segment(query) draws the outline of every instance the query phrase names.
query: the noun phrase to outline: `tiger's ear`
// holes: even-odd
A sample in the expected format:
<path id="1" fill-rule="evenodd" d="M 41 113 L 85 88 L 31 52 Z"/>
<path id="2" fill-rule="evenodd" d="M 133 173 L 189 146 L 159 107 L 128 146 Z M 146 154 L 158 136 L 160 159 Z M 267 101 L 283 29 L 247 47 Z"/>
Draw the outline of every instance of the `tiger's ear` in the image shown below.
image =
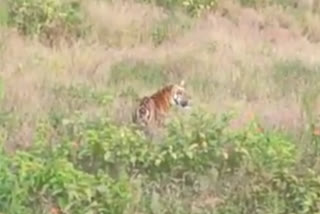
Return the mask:
<path id="1" fill-rule="evenodd" d="M 180 86 L 184 87 L 185 85 L 185 81 L 183 79 L 180 83 Z"/>

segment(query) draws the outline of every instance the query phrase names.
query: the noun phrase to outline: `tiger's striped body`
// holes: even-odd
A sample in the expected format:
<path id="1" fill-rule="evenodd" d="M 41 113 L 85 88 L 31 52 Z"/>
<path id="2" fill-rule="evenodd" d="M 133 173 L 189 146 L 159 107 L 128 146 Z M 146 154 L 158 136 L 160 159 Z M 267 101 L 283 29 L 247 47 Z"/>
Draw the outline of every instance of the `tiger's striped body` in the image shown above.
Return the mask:
<path id="1" fill-rule="evenodd" d="M 183 81 L 178 85 L 168 85 L 158 91 L 152 95 L 148 97 L 143 97 L 140 102 L 134 113 L 133 118 L 133 122 L 134 122 L 144 127 L 159 126 L 163 125 L 164 120 L 172 105 L 184 107 L 189 107 L 190 102 L 189 97 L 186 93 L 184 87 L 184 83 Z"/>

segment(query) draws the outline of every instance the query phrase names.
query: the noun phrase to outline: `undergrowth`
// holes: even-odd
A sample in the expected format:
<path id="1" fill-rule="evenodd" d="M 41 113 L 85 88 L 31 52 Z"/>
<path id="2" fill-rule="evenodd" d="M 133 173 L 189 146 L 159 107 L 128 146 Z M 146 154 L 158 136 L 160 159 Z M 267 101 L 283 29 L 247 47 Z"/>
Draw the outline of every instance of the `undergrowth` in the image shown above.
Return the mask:
<path id="1" fill-rule="evenodd" d="M 111 63 L 110 68 L 99 67 L 96 82 L 90 80 L 84 85 L 73 84 L 82 71 L 70 67 L 71 75 L 65 77 L 68 83 L 58 83 L 51 89 L 52 84 L 39 79 L 47 92 L 37 96 L 50 96 L 50 104 L 38 115 L 18 115 L 19 109 L 16 99 L 29 95 L 16 92 L 15 96 L 4 92 L 7 83 L 0 81 L 0 183 L 0 213 L 20 214 L 65 213 L 76 214 L 167 213 L 261 214 L 266 213 L 281 214 L 286 213 L 309 214 L 320 213 L 320 178 L 319 151 L 320 133 L 316 116 L 313 110 L 318 93 L 319 66 L 308 66 L 298 60 L 278 60 L 273 64 L 270 78 L 281 98 L 294 96 L 304 104 L 308 128 L 300 142 L 276 130 L 263 129 L 259 122 L 255 120 L 235 132 L 228 124 L 232 118 L 229 114 L 216 115 L 200 109 L 172 118 L 155 143 L 133 125 L 119 120 L 130 114 L 130 101 L 139 97 L 138 92 L 160 87 L 173 79 L 188 75 L 189 58 L 183 58 L 180 63 L 168 66 L 163 62 L 150 63 L 145 60 L 125 60 L 121 53 L 130 50 L 128 43 L 126 48 L 120 50 L 119 60 L 114 64 L 107 60 L 118 57 L 111 56 L 113 50 L 101 51 L 104 60 Z M 22 35 L 52 43 L 60 38 L 76 40 L 90 31 L 81 7 L 81 1 L 29 0 L 12 0 L 0 3 L 0 27 L 16 27 Z M 167 9 L 164 14 L 168 15 L 153 26 L 149 36 L 154 46 L 168 45 L 187 30 L 196 22 L 194 17 L 216 8 L 220 0 L 139 0 L 148 3 L 152 2 Z M 233 82 L 229 94 L 238 99 L 257 100 L 259 89 L 264 87 L 257 75 L 261 69 L 254 69 L 251 73 L 246 70 Z M 209 73 L 195 73 L 190 79 L 192 91 L 201 98 L 213 97 L 218 89 L 228 89 L 208 67 Z M 20 65 L 4 67 L 8 74 L 25 75 L 29 87 L 26 91 L 31 93 L 39 89 L 33 73 L 16 72 Z M 308 39 L 317 42 L 318 36 L 316 21 L 306 18 L 305 22 L 311 27 L 305 29 Z M 22 55 L 7 52 L 9 63 L 16 64 L 15 58 L 31 54 L 24 51 L 22 38 L 13 49 L 21 49 Z M 242 5 L 256 7 L 276 2 L 272 0 L 239 0 Z M 51 53 L 57 54 L 59 50 L 41 47 L 38 52 L 45 55 L 44 67 L 50 64 Z M 83 50 L 81 44 L 72 58 L 72 66 L 79 62 L 79 67 L 93 58 L 77 58 L 77 54 Z M 21 139 L 30 146 L 9 153 L 5 148 L 8 144 L 20 144 Z M 233 49 L 217 40 L 210 47 L 211 51 Z M 181 8 L 188 15 L 174 16 L 169 11 Z M 23 125 L 27 126 L 27 137 L 18 138 Z M 120 40 L 119 35 L 110 33 L 106 41 Z M 21 91 L 22 80 L 10 84 Z M 96 54 L 96 46 L 103 46 L 98 40 L 89 56 Z M 279 4 L 292 6 L 287 1 L 283 0 Z M 53 70 L 42 69 L 39 75 Z M 253 78 L 260 81 L 258 85 L 251 82 Z M 107 73 L 108 79 L 104 80 L 103 72 Z M 104 84 L 103 89 L 97 87 L 99 83 Z M 242 70 L 238 63 L 235 69 Z M 29 125 L 25 118 L 33 121 Z M 118 111 L 113 110 L 117 104 Z M 209 37 L 203 33 L 203 38 Z M 4 48 L 1 44 L 1 54 Z M 115 117 L 121 118 L 116 122 Z"/>
<path id="2" fill-rule="evenodd" d="M 131 213 L 135 212 L 150 213 L 204 213 L 289 213 L 314 213 L 319 210 L 318 202 L 320 198 L 320 178 L 311 168 L 296 172 L 296 148 L 289 138 L 280 133 L 261 129 L 258 122 L 254 121 L 241 131 L 230 131 L 228 124 L 231 118 L 229 114 L 217 115 L 209 114 L 195 110 L 191 115 L 180 118 L 176 118 L 169 122 L 167 131 L 161 142 L 154 143 L 132 125 L 118 126 L 110 120 L 108 114 L 89 118 L 85 115 L 75 112 L 66 117 L 56 119 L 46 118 L 38 121 L 35 135 L 31 147 L 25 150 L 19 150 L 13 156 L 1 150 L 0 178 L 1 182 L 0 201 L 0 211 L 6 213 L 45 213 L 60 210 L 64 213 Z M 200 199 L 204 196 L 216 199 L 219 203 L 206 204 L 205 200 Z"/>

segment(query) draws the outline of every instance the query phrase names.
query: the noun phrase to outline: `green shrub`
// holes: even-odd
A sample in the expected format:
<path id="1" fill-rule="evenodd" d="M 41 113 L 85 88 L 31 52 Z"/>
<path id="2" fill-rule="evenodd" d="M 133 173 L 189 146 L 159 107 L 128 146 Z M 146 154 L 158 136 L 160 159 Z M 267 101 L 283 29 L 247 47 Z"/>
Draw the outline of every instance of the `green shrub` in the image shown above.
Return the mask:
<path id="1" fill-rule="evenodd" d="M 297 175 L 294 171 L 280 170 L 279 171 L 267 176 L 256 173 L 244 177 L 248 182 L 243 182 L 226 199 L 226 203 L 219 207 L 217 213 L 229 213 L 233 214 L 240 213 L 273 213 L 275 214 L 288 213 L 311 214 L 320 212 L 319 204 L 320 194 L 319 188 L 320 183 L 319 176 L 314 173 L 316 172 L 309 171 L 302 175 Z"/>
<path id="2" fill-rule="evenodd" d="M 250 124 L 249 129 L 240 134 L 237 138 L 237 142 L 234 147 L 236 151 L 241 151 L 246 157 L 247 162 L 254 165 L 256 169 L 262 169 L 271 172 L 276 170 L 289 168 L 291 166 L 295 163 L 296 156 L 296 149 L 294 144 L 290 141 L 288 137 L 285 137 L 282 133 L 278 133 L 274 131 L 269 133 L 267 131 L 263 131 L 256 122 Z"/>
<path id="3" fill-rule="evenodd" d="M 35 36 L 40 36 L 50 40 L 55 38 L 52 37 L 65 36 L 63 37 L 72 36 L 80 36 L 84 33 L 86 28 L 84 24 L 84 18 L 80 8 L 80 4 L 78 1 L 44 0 L 13 0 L 8 3 L 9 13 L 9 24 L 16 26 L 19 30 L 25 34 Z"/>
<path id="4" fill-rule="evenodd" d="M 289 171 L 281 171 L 275 174 L 272 180 L 273 187 L 274 191 L 277 191 L 279 195 L 285 193 L 283 200 L 285 205 L 284 210 L 285 213 L 316 213 L 320 212 L 319 199 L 320 201 L 320 178 L 315 171 L 311 170 L 303 170 L 303 175 L 296 174 Z"/>
<path id="5" fill-rule="evenodd" d="M 54 119 L 50 118 L 38 121 L 32 146 L 11 156 L 0 149 L 0 212 L 9 213 L 48 213 L 50 209 L 58 208 L 67 213 L 131 213 L 135 212 L 152 213 L 160 211 L 174 213 L 197 213 L 195 206 L 204 212 L 225 213 L 316 213 L 319 196 L 319 179 L 317 175 L 306 170 L 299 170 L 299 175 L 295 170 L 297 162 L 296 148 L 289 138 L 277 132 L 262 130 L 256 120 L 238 132 L 230 130 L 228 124 L 232 117 L 228 114 L 217 115 L 195 110 L 190 115 L 181 114 L 168 121 L 166 131 L 159 142 L 154 142 L 147 138 L 133 125 L 116 125 L 106 114 L 88 117 L 77 112 Z M 203 204 L 197 197 L 213 194 L 224 202 L 213 208 Z M 87 97 L 87 93 L 71 90 L 71 95 L 83 95 Z"/>
<path id="6" fill-rule="evenodd" d="M 205 114 L 194 113 L 189 117 L 178 120 L 174 120 L 168 124 L 168 130 L 167 137 L 159 144 L 155 144 L 144 138 L 140 132 L 133 131 L 131 128 L 127 127 L 113 125 L 109 120 L 93 121 L 78 129 L 80 133 L 76 134 L 81 137 L 81 151 L 79 158 L 85 161 L 90 169 L 108 168 L 118 164 L 122 165 L 127 172 L 138 170 L 142 172 L 146 172 L 151 176 L 171 176 L 185 172 L 196 173 L 204 173 L 211 168 L 215 168 L 221 170 L 226 168 L 231 169 L 239 168 L 241 164 L 248 163 L 256 169 L 263 169 L 271 171 L 289 167 L 293 165 L 295 158 L 295 147 L 287 138 L 276 133 L 261 133 L 254 125 L 241 133 L 237 134 L 230 134 L 226 131 L 230 117 L 227 115 L 218 116 Z M 225 147 L 232 147 L 232 150 L 227 151 Z"/>
<path id="7" fill-rule="evenodd" d="M 144 137 L 139 131 L 135 131 L 128 127 L 121 127 L 114 125 L 108 120 L 86 122 L 84 126 L 79 124 L 77 130 L 79 131 L 77 135 L 82 139 L 79 143 L 79 150 L 78 159 L 79 163 L 84 162 L 85 168 L 91 170 L 105 169 L 110 173 L 109 169 L 115 169 L 118 165 L 128 173 L 135 171 L 139 171 L 143 173 L 147 173 L 150 177 L 169 176 L 186 172 L 202 173 L 218 164 L 221 156 L 222 146 L 229 137 L 224 135 L 223 131 L 226 127 L 228 117 L 214 118 L 211 119 L 206 116 L 194 114 L 189 121 L 191 125 L 186 125 L 177 121 L 171 123 L 168 132 L 168 137 L 160 144 L 154 144 Z"/>
<path id="8" fill-rule="evenodd" d="M 7 213 L 48 213 L 50 209 L 56 208 L 69 213 L 121 213 L 123 212 L 130 197 L 128 182 L 119 180 L 115 181 L 108 176 L 99 172 L 92 174 L 79 170 L 69 159 L 70 154 L 73 148 L 72 145 L 51 145 L 47 143 L 50 138 L 49 126 L 45 123 L 41 123 L 37 130 L 34 145 L 26 151 L 19 151 L 12 157 L 7 156 L 3 151 L 0 156 L 1 161 L 0 170 L 1 171 L 0 180 L 2 181 L 0 197 L 2 199 L 0 203 L 0 211 Z"/>
<path id="9" fill-rule="evenodd" d="M 78 161 L 86 164 L 83 166 L 85 170 L 96 171 L 99 169 L 104 169 L 108 173 L 112 174 L 115 176 L 126 176 L 126 174 L 140 166 L 146 164 L 148 149 L 148 144 L 138 132 L 133 132 L 126 127 L 119 127 L 113 124 L 108 120 L 97 121 L 87 122 L 83 130 L 79 129 L 79 133 L 82 140 L 79 145 Z"/>

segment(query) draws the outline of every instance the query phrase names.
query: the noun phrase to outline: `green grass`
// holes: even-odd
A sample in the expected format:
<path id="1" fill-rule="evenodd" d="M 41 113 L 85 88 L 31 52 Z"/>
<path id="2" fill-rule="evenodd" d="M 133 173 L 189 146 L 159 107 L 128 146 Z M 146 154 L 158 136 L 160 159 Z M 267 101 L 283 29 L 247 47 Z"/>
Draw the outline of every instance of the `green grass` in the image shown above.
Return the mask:
<path id="1" fill-rule="evenodd" d="M 273 78 L 276 83 L 284 95 L 291 94 L 300 94 L 306 91 L 317 90 L 319 86 L 320 74 L 320 69 L 319 65 L 308 65 L 303 62 L 299 60 L 281 60 L 274 63 L 273 72 Z"/>
<path id="2" fill-rule="evenodd" d="M 216 91 L 217 88 L 221 86 L 219 82 L 211 78 L 209 74 L 205 75 L 206 74 L 201 75 L 197 75 L 195 73 L 189 81 L 190 89 L 190 90 L 194 91 L 196 94 L 200 94 L 205 98 L 209 99 L 210 101 L 210 96 L 211 98 L 213 92 Z"/>
<path id="3" fill-rule="evenodd" d="M 116 86 L 122 84 L 130 84 L 134 82 L 137 84 L 142 84 L 148 87 L 160 86 L 166 83 L 168 80 L 163 66 L 159 64 L 154 63 L 150 63 L 142 61 L 124 60 L 124 61 L 114 64 L 110 70 L 110 74 L 108 82 L 111 86 Z"/>

